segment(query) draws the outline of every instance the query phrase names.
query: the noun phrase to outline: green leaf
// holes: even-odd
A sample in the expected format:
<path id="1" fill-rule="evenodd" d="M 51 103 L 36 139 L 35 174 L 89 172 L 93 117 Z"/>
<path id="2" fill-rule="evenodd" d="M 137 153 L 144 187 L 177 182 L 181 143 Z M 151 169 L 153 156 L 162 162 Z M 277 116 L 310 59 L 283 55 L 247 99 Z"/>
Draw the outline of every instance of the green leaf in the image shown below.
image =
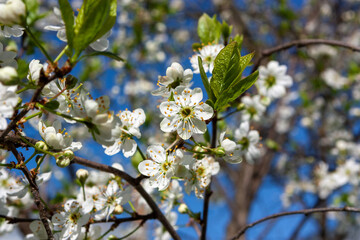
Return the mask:
<path id="1" fill-rule="evenodd" d="M 58 101 L 54 100 L 52 101 L 51 101 L 47 103 L 44 105 L 46 109 L 47 108 L 51 110 L 55 110 L 58 109 L 59 105 L 60 105 Z"/>
<path id="2" fill-rule="evenodd" d="M 221 31 L 223 38 L 224 42 L 228 42 L 228 39 L 232 31 L 233 27 L 232 25 L 229 26 L 224 20 L 221 26 Z"/>
<path id="3" fill-rule="evenodd" d="M 28 73 L 29 68 L 29 64 L 24 60 L 23 59 L 19 59 L 18 62 L 18 67 L 17 71 L 19 79 L 22 79 L 26 77 Z"/>
<path id="4" fill-rule="evenodd" d="M 117 10 L 117 0 L 109 0 L 111 1 L 110 6 L 110 10 L 109 15 L 104 25 L 101 30 L 97 35 L 95 38 L 95 39 L 99 39 L 100 38 L 112 29 L 112 28 L 116 22 Z"/>
<path id="5" fill-rule="evenodd" d="M 83 55 L 80 59 L 80 60 L 87 57 L 95 56 L 99 56 L 99 55 L 108 57 L 117 61 L 121 61 L 125 62 L 125 59 L 122 58 L 115 54 L 114 53 L 105 51 L 106 52 L 94 52 L 89 54 Z"/>
<path id="6" fill-rule="evenodd" d="M 212 73 L 213 75 L 210 82 L 210 85 L 216 97 L 219 98 L 223 91 L 227 89 L 233 81 L 240 77 L 241 73 L 240 57 L 240 53 L 236 42 L 232 42 L 220 51 L 216 58 L 214 62 L 214 68 Z"/>
<path id="7" fill-rule="evenodd" d="M 198 30 L 197 28 L 198 35 L 202 43 L 206 44 L 214 42 L 217 44 L 221 36 L 221 26 L 220 22 L 216 20 L 216 15 L 214 15 L 212 19 L 206 14 L 205 13 L 199 18 L 198 25 Z"/>
<path id="8" fill-rule="evenodd" d="M 77 60 L 82 51 L 92 43 L 112 28 L 114 21 L 113 22 L 112 17 L 114 10 L 114 6 L 116 8 L 116 4 L 114 5 L 114 0 L 85 0 L 76 19 L 74 30 L 74 35 L 73 44 L 75 51 L 75 53 L 72 59 L 73 62 Z"/>
<path id="9" fill-rule="evenodd" d="M 215 110 L 219 110 L 230 102 L 231 102 L 238 98 L 243 93 L 253 85 L 256 81 L 258 77 L 258 71 L 255 71 L 255 72 L 243 79 L 241 79 L 241 76 L 232 83 L 229 88 L 224 91 L 216 102 L 215 105 Z"/>
<path id="10" fill-rule="evenodd" d="M 216 99 L 216 98 L 210 86 L 208 78 L 203 68 L 202 61 L 201 57 L 198 57 L 198 62 L 201 78 L 204 86 L 210 100 L 215 101 Z"/>
<path id="11" fill-rule="evenodd" d="M 78 81 L 78 79 L 72 75 L 68 74 L 66 77 L 65 81 L 65 85 L 67 89 L 71 89 L 75 87 Z"/>
<path id="12" fill-rule="evenodd" d="M 254 52 L 250 53 L 246 55 L 241 57 L 240 60 L 240 64 L 242 71 L 242 73 L 244 69 L 248 66 L 249 66 L 252 59 L 254 55 Z"/>
<path id="13" fill-rule="evenodd" d="M 62 18 L 65 24 L 66 34 L 67 39 L 67 43 L 69 47 L 69 52 L 67 52 L 72 54 L 73 47 L 74 29 L 74 13 L 72 8 L 68 0 L 59 0 L 59 4 Z"/>
<path id="14" fill-rule="evenodd" d="M 243 35 L 238 35 L 238 34 L 231 40 L 237 42 L 239 47 L 239 51 L 240 50 L 242 45 L 243 39 Z"/>

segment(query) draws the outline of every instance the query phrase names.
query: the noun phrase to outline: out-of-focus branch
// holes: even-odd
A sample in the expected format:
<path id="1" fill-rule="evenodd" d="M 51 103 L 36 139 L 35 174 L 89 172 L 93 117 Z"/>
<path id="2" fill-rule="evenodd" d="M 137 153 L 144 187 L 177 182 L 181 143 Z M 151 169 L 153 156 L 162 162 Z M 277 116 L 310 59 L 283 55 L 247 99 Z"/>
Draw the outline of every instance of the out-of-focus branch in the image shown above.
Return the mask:
<path id="1" fill-rule="evenodd" d="M 0 214 L 0 219 L 5 219 L 10 224 L 14 224 L 24 222 L 31 222 L 36 220 L 40 220 L 39 219 L 31 218 L 24 218 L 14 217 L 3 215 Z"/>
<path id="2" fill-rule="evenodd" d="M 335 40 L 317 39 L 302 39 L 300 40 L 296 40 L 286 43 L 267 49 L 264 50 L 260 52 L 260 56 L 255 63 L 253 67 L 252 72 L 256 71 L 260 65 L 262 61 L 263 60 L 267 57 L 275 53 L 286 50 L 290 48 L 295 47 L 299 48 L 308 46 L 313 45 L 317 45 L 322 44 L 339 47 L 345 48 L 353 51 L 360 52 L 360 47 L 348 44 L 344 42 Z"/>
<path id="3" fill-rule="evenodd" d="M 45 206 L 41 200 L 38 186 L 35 180 L 36 176 L 33 176 L 28 169 L 24 163 L 23 158 L 17 150 L 13 144 L 8 142 L 8 144 L 7 145 L 17 160 L 19 165 L 21 165 L 21 170 L 24 174 L 29 183 L 30 189 L 31 192 L 34 198 L 34 202 L 38 209 L 40 218 L 44 226 L 49 239 L 52 240 L 54 239 L 51 228 L 50 229 L 48 214 L 46 209 Z"/>
<path id="4" fill-rule="evenodd" d="M 358 208 L 349 207 L 345 206 L 346 207 L 338 207 L 340 208 L 335 207 L 319 208 L 310 209 L 306 209 L 302 210 L 285 212 L 271 215 L 256 221 L 245 226 L 231 239 L 235 240 L 241 237 L 249 228 L 253 227 L 258 224 L 268 220 L 284 216 L 300 214 L 302 214 L 306 215 L 315 213 L 334 212 L 351 212 L 360 213 L 360 209 Z"/>

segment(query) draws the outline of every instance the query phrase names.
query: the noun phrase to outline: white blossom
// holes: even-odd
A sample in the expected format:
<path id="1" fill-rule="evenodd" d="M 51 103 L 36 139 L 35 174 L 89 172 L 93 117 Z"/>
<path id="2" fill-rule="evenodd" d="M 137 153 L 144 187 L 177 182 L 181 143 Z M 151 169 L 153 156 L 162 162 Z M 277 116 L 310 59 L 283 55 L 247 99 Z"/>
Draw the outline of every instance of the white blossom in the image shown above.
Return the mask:
<path id="1" fill-rule="evenodd" d="M 245 105 L 245 108 L 242 112 L 242 120 L 245 121 L 253 120 L 255 121 L 259 121 L 266 109 L 266 107 L 262 104 L 260 95 L 256 95 L 252 97 L 248 96 L 244 96 L 241 100 L 244 105 Z"/>
<path id="2" fill-rule="evenodd" d="M 270 61 L 266 67 L 262 66 L 259 67 L 259 78 L 257 82 L 258 87 L 260 95 L 266 96 L 272 99 L 280 98 L 285 95 L 286 91 L 286 87 L 291 87 L 293 82 L 291 77 L 286 74 L 287 67 L 285 65 L 281 65 L 276 61 Z"/>
<path id="3" fill-rule="evenodd" d="M 35 59 L 34 59 L 30 62 L 29 67 L 29 71 L 27 77 L 27 78 L 29 81 L 33 81 L 36 85 L 37 84 L 40 77 L 40 72 L 43 67 L 43 64 L 40 64 L 40 61 Z"/>
<path id="4" fill-rule="evenodd" d="M 39 121 L 38 126 L 38 130 L 41 136 L 48 146 L 49 146 L 53 149 L 58 150 L 70 150 L 75 151 L 80 150 L 82 146 L 81 142 L 73 142 L 73 138 L 66 133 L 64 133 L 65 131 L 66 130 L 61 128 L 61 123 L 57 120 L 53 122 L 53 126 L 51 126 L 47 127 L 43 122 L 44 121 Z"/>
<path id="5" fill-rule="evenodd" d="M 338 72 L 331 68 L 327 68 L 321 75 L 327 85 L 332 88 L 338 90 L 343 88 L 349 84 L 350 84 L 350 82 L 348 78 L 344 77 L 338 73 Z"/>
<path id="6" fill-rule="evenodd" d="M 199 87 L 192 90 L 187 88 L 177 87 L 174 92 L 174 101 L 169 101 L 161 103 L 160 108 L 161 112 L 165 117 L 160 124 L 161 130 L 165 132 L 170 132 L 177 131 L 180 137 L 185 140 L 190 138 L 194 134 L 201 134 L 205 133 L 207 128 L 205 121 L 210 119 L 213 115 L 213 111 L 212 107 L 205 103 L 201 102 L 203 95 L 202 91 Z"/>
<path id="7" fill-rule="evenodd" d="M 186 183 L 185 184 L 185 191 L 189 194 L 193 190 L 198 198 L 203 198 L 205 190 L 205 188 L 209 185 L 211 181 L 211 177 L 219 172 L 220 168 L 219 163 L 214 160 L 214 158 L 206 156 L 202 159 L 198 160 L 191 158 L 187 166 L 189 170 L 185 179 Z"/>
<path id="8" fill-rule="evenodd" d="M 204 70 L 206 72 L 212 73 L 214 66 L 214 62 L 216 57 L 219 53 L 224 47 L 225 46 L 221 44 L 218 44 L 214 45 L 207 45 L 201 48 L 197 54 L 193 55 L 190 59 L 191 64 L 193 69 L 194 69 L 194 73 L 199 73 L 198 59 L 199 55 L 201 57 Z"/>
<path id="9" fill-rule="evenodd" d="M 14 25 L 12 26 L 0 26 L 0 36 L 5 36 L 3 37 L 9 38 L 13 36 L 14 37 L 18 37 L 22 36 L 24 32 L 24 28 L 18 25 Z"/>
<path id="10" fill-rule="evenodd" d="M 17 56 L 16 52 L 12 51 L 4 51 L 3 45 L 0 41 L 0 67 L 2 67 L 9 66 L 14 68 L 17 69 L 17 65 L 18 66 L 16 61 L 15 58 Z"/>
<path id="11" fill-rule="evenodd" d="M 67 42 L 66 33 L 65 24 L 62 19 L 61 16 L 61 12 L 59 8 L 54 7 L 53 11 L 55 16 L 55 20 L 57 25 L 48 25 L 44 27 L 45 30 L 56 31 L 57 31 L 57 37 L 62 41 Z"/>
<path id="12" fill-rule="evenodd" d="M 9 66 L 5 66 L 5 67 L 0 68 L 0 82 L 4 84 L 5 85 L 14 85 L 14 80 L 15 82 L 18 77 L 18 76 L 17 72 L 15 68 Z"/>
<path id="13" fill-rule="evenodd" d="M 182 66 L 179 63 L 175 62 L 171 64 L 171 66 L 167 68 L 166 72 L 166 76 L 159 76 L 158 80 L 157 85 L 160 88 L 152 92 L 152 94 L 156 96 L 161 96 L 167 98 L 169 97 L 175 88 L 179 86 L 188 87 L 193 76 L 193 72 L 189 69 L 184 70 Z"/>
<path id="14" fill-rule="evenodd" d="M 241 123 L 239 128 L 235 130 L 235 138 L 240 146 L 241 154 L 244 155 L 245 159 L 251 163 L 260 156 L 260 150 L 257 145 L 258 145 L 260 139 L 259 134 L 259 132 L 255 130 L 250 130 L 249 122 L 245 122 Z"/>
<path id="15" fill-rule="evenodd" d="M 107 186 L 105 190 L 101 192 L 101 193 L 96 201 L 94 201 L 94 205 L 96 209 L 96 214 L 95 218 L 97 219 L 101 219 L 105 217 L 107 221 L 109 217 L 114 211 L 118 205 L 123 205 L 129 201 L 130 199 L 130 188 L 125 189 L 127 190 L 122 191 L 119 187 L 117 182 L 113 180 L 107 185 Z"/>
<path id="16" fill-rule="evenodd" d="M 8 0 L 4 3 L 0 3 L 0 24 L 11 26 L 15 24 L 20 24 L 25 16 L 26 12 L 26 8 L 24 2 L 21 0 Z"/>
<path id="17" fill-rule="evenodd" d="M 158 145 L 153 145 L 147 148 L 147 152 L 150 157 L 151 158 L 143 161 L 138 165 L 138 169 L 140 172 L 142 174 L 150 177 L 149 182 L 151 187 L 155 188 L 159 188 L 159 191 L 165 190 L 169 186 L 171 179 L 174 175 L 176 171 L 178 164 L 178 158 L 182 158 L 183 155 L 179 149 L 175 153 L 173 152 L 167 153 L 164 148 Z"/>
<path id="18" fill-rule="evenodd" d="M 18 97 L 16 93 L 15 92 L 16 87 L 12 87 L 4 86 L 4 85 L 0 83 L 0 130 L 4 130 L 7 126 L 7 122 L 6 118 L 11 118 L 14 112 L 14 108 L 18 102 Z"/>
<path id="19" fill-rule="evenodd" d="M 155 236 L 154 240 L 171 240 L 172 238 L 168 231 L 161 225 L 159 225 L 155 230 Z M 177 221 L 177 213 L 175 212 L 169 212 L 169 213 L 165 215 L 165 216 L 169 222 L 174 228 L 176 231 L 177 227 L 175 225 Z"/>
<path id="20" fill-rule="evenodd" d="M 225 152 L 224 160 L 228 162 L 233 164 L 240 163 L 243 159 L 241 153 L 241 151 L 235 142 L 227 138 L 225 138 L 225 132 L 224 132 L 220 134 L 219 140 L 220 146 L 224 148 Z"/>
<path id="21" fill-rule="evenodd" d="M 38 220 L 34 220 L 36 221 L 31 222 L 29 226 L 29 227 L 32 232 L 32 234 L 27 234 L 25 239 L 30 240 L 39 240 L 48 239 L 48 236 L 45 228 L 42 222 Z"/>
<path id="22" fill-rule="evenodd" d="M 87 223 L 91 215 L 83 213 L 82 207 L 77 201 L 73 200 L 68 200 L 64 205 L 64 211 L 56 214 L 52 218 L 52 222 L 54 226 L 54 231 L 61 231 L 61 235 L 63 239 L 69 239 L 73 240 L 77 239 L 77 238 L 81 231 L 81 227 Z"/>
<path id="23" fill-rule="evenodd" d="M 132 112 L 127 110 L 119 113 L 119 116 L 121 123 L 116 129 L 113 134 L 116 138 L 114 144 L 111 146 L 102 146 L 106 149 L 105 152 L 106 154 L 111 156 L 116 154 L 122 150 L 125 157 L 131 157 L 136 151 L 137 143 L 132 139 L 134 135 L 137 139 L 141 137 L 141 133 L 139 129 L 140 125 L 144 124 L 146 116 L 144 112 L 140 107 Z"/>

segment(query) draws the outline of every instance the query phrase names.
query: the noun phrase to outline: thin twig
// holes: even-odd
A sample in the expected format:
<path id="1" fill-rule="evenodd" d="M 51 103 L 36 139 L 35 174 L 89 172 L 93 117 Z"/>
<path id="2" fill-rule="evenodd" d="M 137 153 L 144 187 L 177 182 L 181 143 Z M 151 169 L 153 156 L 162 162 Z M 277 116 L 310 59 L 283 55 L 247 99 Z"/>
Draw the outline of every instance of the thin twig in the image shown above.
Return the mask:
<path id="1" fill-rule="evenodd" d="M 141 185 L 138 178 L 134 178 L 122 171 L 107 165 L 99 163 L 93 162 L 89 160 L 77 156 L 71 161 L 74 163 L 85 166 L 105 172 L 111 173 L 122 178 L 135 188 L 139 193 L 145 200 L 156 216 L 157 219 L 162 223 L 164 227 L 174 239 L 179 240 L 180 238 L 173 227 L 166 218 L 152 198 L 145 190 Z"/>
<path id="2" fill-rule="evenodd" d="M 210 184 L 206 187 L 205 192 L 203 207 L 203 215 L 201 221 L 201 226 L 202 226 L 200 238 L 201 240 L 205 240 L 206 238 L 207 226 L 208 218 L 208 214 L 209 208 L 210 198 L 212 194 L 211 186 L 211 182 L 210 180 Z M 217 114 L 215 113 L 213 118 L 212 119 L 212 132 L 211 147 L 214 148 L 216 147 L 217 133 Z"/>
<path id="3" fill-rule="evenodd" d="M 3 215 L 0 214 L 0 219 L 5 219 L 10 224 L 14 224 L 24 222 L 31 222 L 36 220 L 40 220 L 41 219 L 29 218 L 24 218 L 14 217 Z"/>
<path id="4" fill-rule="evenodd" d="M 13 129 L 14 129 L 18 122 L 20 120 L 28 113 L 37 101 L 43 89 L 46 85 L 52 81 L 57 78 L 60 78 L 64 76 L 70 72 L 72 68 L 69 63 L 70 62 L 66 62 L 66 63 L 61 69 L 55 68 L 54 71 L 47 76 L 46 77 L 43 71 L 40 73 L 39 86 L 34 93 L 29 103 L 27 103 L 27 107 L 26 107 L 18 114 L 14 117 L 7 127 L 2 133 L 0 137 L 0 140 L 3 140 L 6 135 Z"/>
<path id="5" fill-rule="evenodd" d="M 232 239 L 233 240 L 239 239 L 248 229 L 253 227 L 258 224 L 268 220 L 284 216 L 300 214 L 308 215 L 309 214 L 315 213 L 334 212 L 353 212 L 360 213 L 360 209 L 358 208 L 349 207 L 345 206 L 346 207 L 330 207 L 322 208 L 306 209 L 302 210 L 285 212 L 271 215 L 256 221 L 243 227 Z"/>
<path id="6" fill-rule="evenodd" d="M 305 47 L 311 45 L 315 45 L 322 44 L 339 47 L 345 48 L 353 51 L 360 52 L 360 47 L 348 44 L 344 42 L 335 40 L 317 39 L 299 39 L 301 40 L 296 40 L 286 43 L 267 49 L 263 50 L 260 54 L 261 54 L 257 61 L 256 61 L 252 70 L 252 72 L 256 71 L 260 65 L 262 60 L 271 55 L 274 53 L 286 50 L 293 47 L 299 47 L 297 48 Z"/>
<path id="7" fill-rule="evenodd" d="M 22 164 L 21 171 L 23 172 L 29 183 L 30 190 L 34 198 L 34 202 L 37 207 L 39 211 L 40 218 L 44 226 L 49 239 L 52 240 L 54 239 L 49 223 L 48 213 L 44 205 L 41 200 L 38 186 L 37 185 L 35 179 L 36 176 L 33 176 L 27 168 L 25 164 L 22 163 L 24 163 L 24 159 L 23 158 L 16 149 L 14 145 L 12 143 L 8 143 L 7 145 L 17 160 L 19 164 Z"/>

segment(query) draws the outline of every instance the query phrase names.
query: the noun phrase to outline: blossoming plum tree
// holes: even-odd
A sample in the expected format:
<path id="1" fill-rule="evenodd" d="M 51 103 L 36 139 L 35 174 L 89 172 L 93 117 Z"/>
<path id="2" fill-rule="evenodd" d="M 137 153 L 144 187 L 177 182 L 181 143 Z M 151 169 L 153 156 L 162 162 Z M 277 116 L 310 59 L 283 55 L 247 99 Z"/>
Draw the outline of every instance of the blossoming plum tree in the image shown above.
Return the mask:
<path id="1" fill-rule="evenodd" d="M 313 39 L 298 40 L 264 50 L 251 46 L 250 33 L 239 34 L 226 22 L 204 14 L 197 20 L 197 40 L 192 45 L 194 53 L 186 64 L 175 58 L 161 64 L 162 73 L 157 79 L 158 89 L 153 89 L 153 83 L 146 80 L 139 64 L 143 61 L 162 61 L 166 59 L 163 49 L 166 27 L 162 22 L 166 15 L 180 9 L 178 1 L 155 1 L 148 5 L 141 1 L 93 0 L 76 1 L 60 0 L 53 6 L 33 0 L 7 0 L 0 3 L 0 131 L 1 160 L 0 165 L 0 234 L 11 232 L 17 223 L 28 223 L 29 230 L 24 231 L 27 239 L 122 239 L 128 237 L 143 238 L 146 234 L 155 239 L 183 239 L 177 217 L 181 214 L 187 218 L 186 227 L 193 228 L 200 239 L 207 239 L 210 222 L 208 221 L 212 194 L 229 203 L 234 221 L 229 226 L 228 232 L 236 239 L 241 237 L 248 228 L 267 220 L 285 215 L 334 211 L 339 212 L 359 212 L 356 187 L 359 183 L 360 167 L 357 134 L 344 129 L 348 123 L 354 128 L 359 124 L 349 115 L 358 117 L 359 83 L 360 66 L 351 64 L 349 78 L 329 67 L 315 66 L 318 78 L 311 79 L 312 88 L 300 82 L 304 76 L 293 75 L 295 67 L 272 60 L 266 65 L 261 65 L 265 58 L 294 46 L 300 47 L 323 44 L 325 50 L 321 53 L 309 50 L 310 58 L 324 60 L 322 55 L 331 53 L 328 45 L 341 47 L 360 52 L 360 48 L 340 41 Z M 272 162 L 275 158 L 274 168 L 287 179 L 281 199 L 284 207 L 290 206 L 300 194 L 311 193 L 317 198 L 314 208 L 268 216 L 252 224 L 245 225 L 250 207 L 263 178 L 272 173 Z M 299 153 L 309 162 L 312 177 L 302 177 L 297 165 L 286 160 Z M 307 145 L 291 137 L 291 129 L 297 127 L 310 131 L 311 142 Z M 193 194 L 204 203 L 202 211 L 195 210 L 188 198 Z M 355 189 L 343 192 L 332 202 L 330 196 L 347 186 Z M 234 185 L 224 191 L 220 180 L 231 180 Z M 149 220 L 156 220 L 156 228 L 146 233 Z M 235 9 L 219 0 L 215 5 L 219 4 L 230 13 Z M 133 230 L 120 228 L 125 221 Z M 61 44 L 62 50 L 53 46 L 53 40 Z M 353 101 L 343 107 L 350 94 Z M 321 227 L 326 231 L 326 214 Z M 181 43 L 183 34 L 174 34 Z M 339 207 L 325 207 L 335 202 Z M 101 89 L 112 88 L 104 94 Z M 47 7 L 48 14 L 40 12 Z M 154 28 L 159 34 L 150 33 Z M 245 54 L 248 49 L 256 51 Z M 116 75 L 116 81 L 109 80 Z"/>

